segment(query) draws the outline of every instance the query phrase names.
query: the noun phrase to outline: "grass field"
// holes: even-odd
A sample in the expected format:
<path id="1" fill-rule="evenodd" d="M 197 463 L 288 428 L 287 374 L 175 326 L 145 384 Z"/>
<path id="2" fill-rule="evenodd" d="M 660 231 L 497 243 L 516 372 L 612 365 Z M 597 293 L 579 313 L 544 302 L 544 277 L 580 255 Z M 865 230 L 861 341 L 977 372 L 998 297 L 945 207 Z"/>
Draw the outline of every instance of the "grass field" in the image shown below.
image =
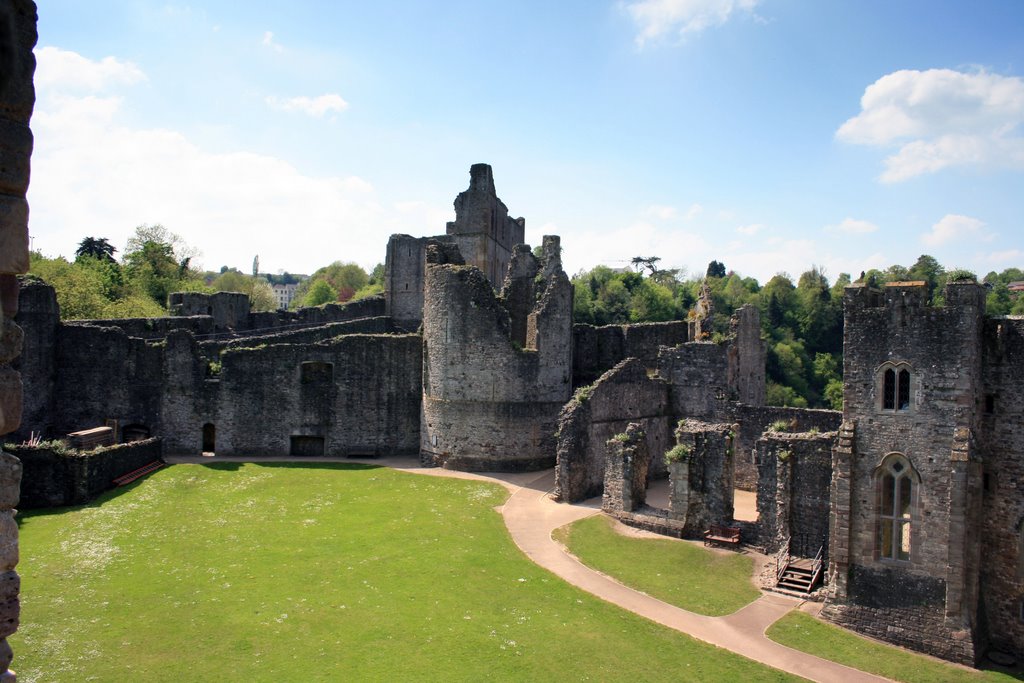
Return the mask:
<path id="1" fill-rule="evenodd" d="M 753 561 L 748 557 L 734 553 L 715 553 L 695 545 L 672 540 L 628 537 L 615 532 L 612 520 L 602 514 L 583 519 L 557 531 L 557 538 L 583 563 L 614 578 L 624 584 L 689 611 L 709 616 L 720 616 L 731 614 L 759 597 L 760 593 L 752 583 Z"/>
<path id="2" fill-rule="evenodd" d="M 788 680 L 785 675 L 656 625 L 574 589 L 528 561 L 512 543 L 494 507 L 508 495 L 498 485 L 421 476 L 355 464 L 175 465 L 83 507 L 21 514 L 22 622 L 12 641 L 19 681 L 162 681 L 515 680 L 680 681 Z"/>
<path id="3" fill-rule="evenodd" d="M 818 620 L 804 613 L 792 612 L 773 624 L 766 633 L 770 639 L 793 648 L 904 683 L 948 683 L 954 681 L 975 681 L 979 683 L 1007 683 L 1020 678 L 995 671 L 972 671 L 953 666 L 894 647 L 871 641 L 845 630 Z"/>

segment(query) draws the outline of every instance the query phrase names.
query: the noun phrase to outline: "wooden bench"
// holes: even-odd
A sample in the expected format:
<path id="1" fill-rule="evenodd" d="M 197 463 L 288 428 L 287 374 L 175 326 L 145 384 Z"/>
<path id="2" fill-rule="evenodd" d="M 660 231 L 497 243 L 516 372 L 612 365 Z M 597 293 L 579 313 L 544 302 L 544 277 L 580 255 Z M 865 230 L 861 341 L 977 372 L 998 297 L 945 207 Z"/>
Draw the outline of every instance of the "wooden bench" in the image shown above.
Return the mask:
<path id="1" fill-rule="evenodd" d="M 740 545 L 740 528 L 715 524 L 711 524 L 709 529 L 704 532 L 703 536 L 705 545 L 716 543 L 726 544 L 736 546 Z"/>
<path id="2" fill-rule="evenodd" d="M 130 483 L 142 477 L 163 467 L 165 463 L 159 460 L 150 463 L 142 467 L 115 478 L 111 481 L 117 486 L 122 486 Z"/>

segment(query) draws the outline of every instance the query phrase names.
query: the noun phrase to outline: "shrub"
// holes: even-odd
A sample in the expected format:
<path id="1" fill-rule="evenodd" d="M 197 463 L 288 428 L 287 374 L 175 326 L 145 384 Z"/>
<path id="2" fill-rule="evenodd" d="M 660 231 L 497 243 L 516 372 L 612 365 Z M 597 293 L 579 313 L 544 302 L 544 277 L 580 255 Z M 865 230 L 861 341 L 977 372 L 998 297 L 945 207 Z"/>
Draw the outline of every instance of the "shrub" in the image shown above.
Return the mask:
<path id="1" fill-rule="evenodd" d="M 947 282 L 977 282 L 977 277 L 974 272 L 964 269 L 957 268 L 947 272 Z"/>
<path id="2" fill-rule="evenodd" d="M 774 432 L 784 432 L 788 431 L 789 427 L 789 421 L 780 419 L 773 422 L 769 425 L 767 431 Z"/>
<path id="3" fill-rule="evenodd" d="M 670 465 L 674 463 L 687 461 L 692 453 L 692 447 L 686 444 L 678 444 L 664 454 L 664 460 L 666 465 Z"/>

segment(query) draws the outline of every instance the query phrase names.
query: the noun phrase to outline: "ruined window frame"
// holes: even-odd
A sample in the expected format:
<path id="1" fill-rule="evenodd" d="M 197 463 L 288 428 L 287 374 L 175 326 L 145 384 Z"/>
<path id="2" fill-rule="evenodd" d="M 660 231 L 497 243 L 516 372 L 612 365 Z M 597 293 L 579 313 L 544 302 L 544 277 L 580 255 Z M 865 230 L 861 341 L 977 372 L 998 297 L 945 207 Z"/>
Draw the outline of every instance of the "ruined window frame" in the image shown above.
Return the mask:
<path id="1" fill-rule="evenodd" d="M 912 413 L 915 407 L 913 397 L 913 388 L 917 375 L 912 366 L 904 361 L 887 361 L 876 369 L 875 387 L 876 391 L 876 410 L 883 413 L 900 414 Z"/>
<path id="2" fill-rule="evenodd" d="M 887 563 L 905 565 L 913 563 L 917 554 L 917 535 L 915 531 L 919 518 L 918 511 L 921 483 L 920 476 L 904 453 L 893 452 L 886 455 L 874 473 L 876 496 L 876 515 L 874 553 L 877 560 Z"/>

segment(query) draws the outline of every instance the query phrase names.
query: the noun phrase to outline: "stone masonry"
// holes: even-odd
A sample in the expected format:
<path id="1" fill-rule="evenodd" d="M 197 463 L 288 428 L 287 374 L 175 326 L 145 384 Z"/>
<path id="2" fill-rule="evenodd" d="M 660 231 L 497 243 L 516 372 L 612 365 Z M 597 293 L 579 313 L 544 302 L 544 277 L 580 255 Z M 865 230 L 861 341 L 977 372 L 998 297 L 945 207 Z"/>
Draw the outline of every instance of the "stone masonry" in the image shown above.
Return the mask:
<path id="1" fill-rule="evenodd" d="M 35 64 L 33 51 L 37 38 L 37 17 L 35 4 L 29 0 L 1 0 L 0 5 L 0 436 L 18 430 L 22 413 L 22 377 L 10 364 L 22 353 L 23 333 L 13 320 L 18 308 L 18 282 L 15 275 L 27 271 L 29 262 L 28 215 L 27 194 L 33 139 L 29 125 L 35 98 L 33 79 Z M 7 639 L 18 628 L 20 613 L 20 579 L 15 569 L 19 559 L 17 526 L 14 507 L 18 504 L 22 465 L 14 456 L 0 451 L 0 681 L 15 681 L 15 675 L 9 668 L 14 655 Z"/>

